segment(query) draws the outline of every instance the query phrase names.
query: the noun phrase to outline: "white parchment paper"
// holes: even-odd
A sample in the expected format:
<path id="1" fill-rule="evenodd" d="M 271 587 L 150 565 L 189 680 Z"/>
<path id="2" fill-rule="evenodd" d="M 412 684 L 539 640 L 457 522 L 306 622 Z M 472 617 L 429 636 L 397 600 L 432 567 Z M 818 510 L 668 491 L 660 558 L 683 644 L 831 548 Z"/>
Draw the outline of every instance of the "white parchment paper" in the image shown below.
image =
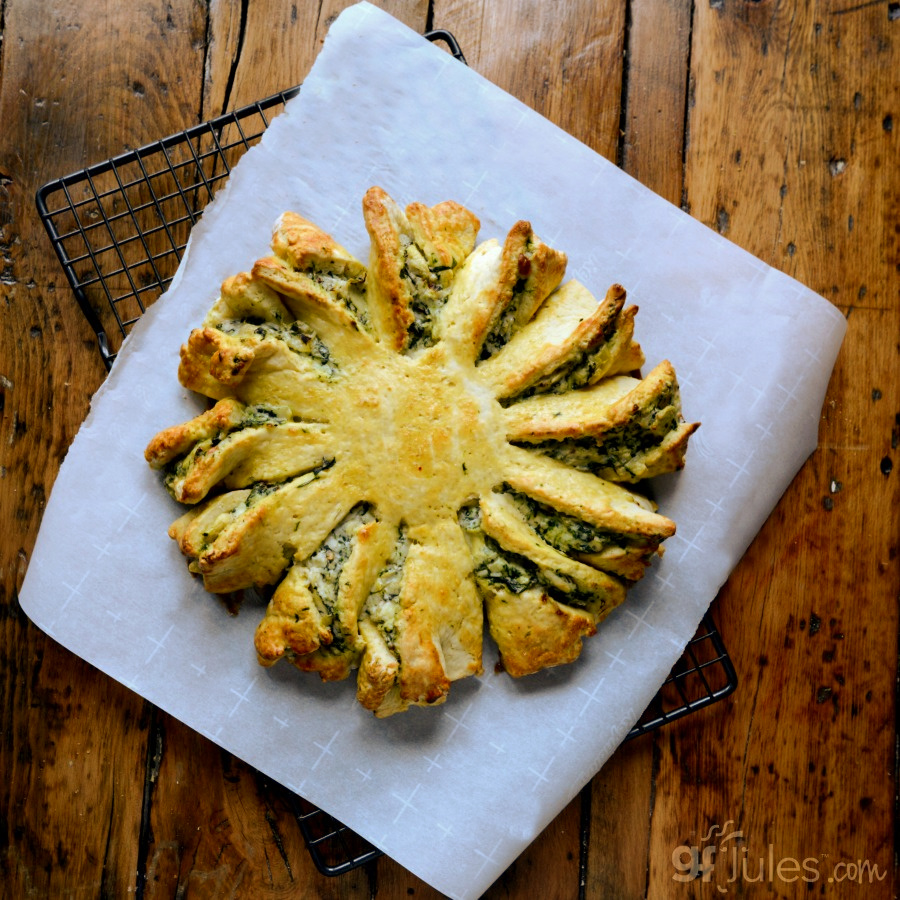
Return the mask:
<path id="1" fill-rule="evenodd" d="M 19 601 L 34 622 L 63 645 L 241 758 L 328 811 L 453 899 L 478 897 L 603 764 L 654 696 L 719 588 L 814 446 L 824 392 L 846 325 L 832 305 L 706 228 L 386 14 L 363 2 L 340 15 L 299 95 L 235 169 L 227 187 L 203 215 L 175 283 L 135 328 L 68 453 L 53 490 Z M 636 331 L 650 367 L 671 358 L 679 377 L 686 418 L 700 421 L 684 472 L 658 480 L 655 498 L 679 527 L 662 558 L 590 641 L 578 663 L 518 681 L 493 674 L 494 650 L 486 646 L 485 676 L 454 685 L 447 704 L 378 721 L 355 704 L 353 683 L 325 685 L 285 664 L 266 671 L 256 664 L 252 640 L 258 611 L 246 608 L 234 618 L 192 578 L 166 528 L 180 512 L 142 456 L 155 431 L 193 416 L 202 407 L 175 380 L 179 346 L 212 305 L 222 280 L 267 253 L 272 223 L 289 208 L 319 223 L 363 260 L 368 246 L 360 209 L 362 194 L 377 183 L 401 202 L 459 200 L 481 217 L 481 239 L 504 236 L 516 219 L 527 218 L 545 241 L 568 252 L 569 272 L 602 296 L 610 282 L 621 282 L 640 309 Z"/>

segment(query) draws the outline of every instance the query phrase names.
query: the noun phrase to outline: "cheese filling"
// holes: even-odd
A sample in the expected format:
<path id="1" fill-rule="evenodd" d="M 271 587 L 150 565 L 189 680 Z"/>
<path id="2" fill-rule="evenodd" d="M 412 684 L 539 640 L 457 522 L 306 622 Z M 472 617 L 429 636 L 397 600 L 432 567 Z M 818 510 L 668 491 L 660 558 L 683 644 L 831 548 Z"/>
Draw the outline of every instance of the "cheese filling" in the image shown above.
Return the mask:
<path id="1" fill-rule="evenodd" d="M 675 385 L 670 383 L 647 409 L 638 410 L 631 419 L 600 434 L 534 442 L 513 442 L 518 446 L 536 450 L 575 468 L 587 471 L 609 479 L 628 478 L 639 474 L 636 464 L 642 456 L 660 446 L 668 434 L 678 427 L 680 418 Z"/>
<path id="2" fill-rule="evenodd" d="M 228 335 L 244 340 L 249 339 L 259 341 L 270 339 L 280 340 L 293 352 L 308 359 L 315 364 L 321 374 L 330 377 L 337 375 L 337 366 L 327 346 L 309 325 L 297 319 L 286 326 L 280 322 L 257 320 L 240 320 L 230 319 L 217 323 L 214 328 Z"/>
<path id="3" fill-rule="evenodd" d="M 357 532 L 362 526 L 375 520 L 367 504 L 361 504 L 352 510 L 330 534 L 315 552 L 308 557 L 304 564 L 307 574 L 309 589 L 331 620 L 333 639 L 330 645 L 331 650 L 342 650 L 347 639 L 336 611 L 338 601 L 341 573 L 353 549 Z"/>
<path id="4" fill-rule="evenodd" d="M 473 559 L 473 573 L 477 584 L 482 591 L 507 591 L 518 595 L 529 589 L 537 588 L 558 602 L 580 608 L 586 607 L 595 599 L 593 594 L 582 590 L 569 575 L 557 571 L 551 572 L 543 569 L 526 557 L 503 548 L 498 542 L 484 532 L 481 527 L 481 514 L 476 504 L 460 510 L 459 521 L 468 538 Z"/>
<path id="5" fill-rule="evenodd" d="M 429 262 L 421 248 L 405 234 L 399 236 L 403 262 L 399 275 L 407 284 L 410 294 L 409 310 L 415 318 L 408 328 L 409 344 L 410 349 L 433 346 L 435 342 L 434 332 L 436 318 L 448 299 L 452 280 L 446 276 L 452 273 L 452 266 L 443 266 L 433 261 Z"/>
<path id="6" fill-rule="evenodd" d="M 374 624 L 389 648 L 394 652 L 401 609 L 400 600 L 404 568 L 410 544 L 405 525 L 401 525 L 395 546 L 385 565 L 379 573 L 364 604 L 362 615 Z"/>

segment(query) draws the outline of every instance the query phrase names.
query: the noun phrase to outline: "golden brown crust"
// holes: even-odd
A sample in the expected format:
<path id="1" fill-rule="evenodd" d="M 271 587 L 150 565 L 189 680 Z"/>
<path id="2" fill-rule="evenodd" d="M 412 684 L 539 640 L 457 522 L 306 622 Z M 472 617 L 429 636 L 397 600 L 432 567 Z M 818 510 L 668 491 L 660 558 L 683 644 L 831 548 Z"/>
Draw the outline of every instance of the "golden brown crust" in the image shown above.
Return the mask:
<path id="1" fill-rule="evenodd" d="M 529 398 L 506 409 L 507 438 L 539 449 L 571 465 L 612 481 L 633 483 L 682 468 L 687 442 L 700 423 L 685 423 L 681 414 L 680 393 L 674 369 L 669 361 L 664 360 L 644 379 L 619 376 L 605 380 L 590 388 L 558 396 L 544 395 Z"/>
<path id="2" fill-rule="evenodd" d="M 292 269 L 286 262 L 277 257 L 267 257 L 259 260 L 253 265 L 252 276 L 276 291 L 299 319 L 318 315 L 322 318 L 316 317 L 317 324 L 329 320 L 341 328 L 354 329 L 359 326 L 353 316 L 310 276 L 304 272 Z"/>
<path id="3" fill-rule="evenodd" d="M 229 431 L 239 424 L 244 414 L 244 405 L 229 397 L 221 400 L 210 409 L 185 423 L 165 429 L 154 437 L 145 450 L 145 457 L 152 468 L 162 468 L 173 460 L 186 454 L 197 443 L 213 437 L 219 433 Z"/>
<path id="4" fill-rule="evenodd" d="M 316 352 L 318 337 L 311 337 L 308 344 L 304 343 L 305 334 L 291 346 L 276 333 L 243 322 L 227 334 L 221 326 L 195 329 L 181 350 L 179 380 L 187 388 L 215 400 L 234 398 L 248 406 L 262 404 L 286 408 L 294 415 L 309 421 L 321 420 L 328 384 L 336 377 L 339 360 L 323 357 Z M 296 352 L 298 343 L 305 352 Z"/>
<path id="5" fill-rule="evenodd" d="M 249 488 L 215 497 L 179 517 L 170 527 L 168 531 L 169 536 L 177 542 L 182 553 L 193 565 L 231 520 L 234 510 L 247 499 L 250 493 Z"/>
<path id="6" fill-rule="evenodd" d="M 644 355 L 634 339 L 635 306 L 625 307 L 625 288 L 613 284 L 600 304 L 585 285 L 564 278 L 567 256 L 540 241 L 527 221 L 516 222 L 504 240 L 475 245 L 478 217 L 455 202 L 399 207 L 381 188 L 372 187 L 362 202 L 371 245 L 368 269 L 323 230 L 297 214 L 285 213 L 274 226 L 271 254 L 222 284 L 220 297 L 182 349 L 179 377 L 185 386 L 218 402 L 192 420 L 158 433 L 145 452 L 177 500 L 196 505 L 170 526 L 170 534 L 208 590 L 219 593 L 275 586 L 253 641 L 262 666 L 283 659 L 330 682 L 357 671 L 358 703 L 380 717 L 444 702 L 454 681 L 481 673 L 485 615 L 505 669 L 516 677 L 577 659 L 582 644 L 659 553 L 676 525 L 624 484 L 679 467 L 695 424 L 684 423 L 675 371 L 664 360 L 645 378 L 636 377 Z"/>
<path id="7" fill-rule="evenodd" d="M 365 708 L 376 713 L 383 707 L 390 691 L 396 686 L 400 663 L 392 653 L 374 625 L 370 621 L 362 620 L 359 627 L 361 637 L 366 644 L 359 670 L 357 682 L 357 700 Z"/>
<path id="8" fill-rule="evenodd" d="M 509 498 L 503 494 L 494 493 L 481 499 L 482 525 L 485 533 L 496 541 L 500 547 L 528 560 L 539 569 L 539 579 L 562 599 L 588 594 L 600 605 L 610 610 L 624 600 L 626 590 L 620 581 L 557 550 L 549 543 L 541 539 L 522 516 L 518 514 Z"/>
<path id="9" fill-rule="evenodd" d="M 359 614 L 373 575 L 372 560 L 378 558 L 383 528 L 362 507 L 345 519 L 327 538 L 321 549 L 293 565 L 277 589 L 255 634 L 255 645 L 261 665 L 271 665 L 287 654 L 297 668 L 303 671 L 317 671 L 324 681 L 346 678 L 358 664 L 365 646 L 359 634 Z M 347 553 L 347 540 L 355 541 Z"/>
<path id="10" fill-rule="evenodd" d="M 374 316 L 376 329 L 382 341 L 395 350 L 402 350 L 406 343 L 408 329 L 414 318 L 409 308 L 409 290 L 400 277 L 401 263 L 400 235 L 409 228 L 401 208 L 380 188 L 374 187 L 368 190 L 363 199 L 363 214 L 366 227 L 371 243 L 369 266 L 370 276 L 367 281 L 369 304 Z"/>
<path id="11" fill-rule="evenodd" d="M 623 486 L 575 469 L 550 458 L 522 451 L 518 454 L 511 454 L 510 464 L 505 482 L 514 491 L 521 492 L 539 503 L 545 504 L 561 512 L 603 529 L 621 534 L 638 534 L 663 540 L 675 534 L 675 523 L 654 510 L 653 505 L 643 497 L 633 493 Z"/>
<path id="12" fill-rule="evenodd" d="M 597 622 L 592 612 L 562 605 L 538 587 L 516 595 L 506 590 L 488 588 L 487 593 L 487 610 L 491 636 L 497 645 L 504 670 L 513 677 L 520 677 L 538 672 L 543 669 L 573 662 L 580 655 L 583 638 L 593 636 L 596 632 Z"/>
<path id="13" fill-rule="evenodd" d="M 260 662 L 268 667 L 288 653 L 299 655 L 311 653 L 332 636 L 326 614 L 310 591 L 308 579 L 302 566 L 296 565 L 291 568 L 275 590 L 264 617 L 257 627 L 255 634 L 255 646 Z"/>
<path id="14" fill-rule="evenodd" d="M 640 349 L 631 343 L 630 334 L 619 333 L 627 328 L 631 318 L 622 315 L 626 290 L 616 283 L 610 287 L 603 302 L 599 306 L 584 286 L 572 280 L 551 295 L 533 320 L 520 329 L 500 352 L 482 365 L 483 376 L 491 385 L 501 400 L 528 393 L 571 391 L 600 380 L 609 373 L 643 359 Z"/>
<path id="15" fill-rule="evenodd" d="M 323 426 L 289 422 L 243 428 L 239 432 L 226 435 L 215 443 L 208 440 L 197 445 L 198 454 L 187 457 L 167 479 L 167 486 L 175 499 L 185 503 L 195 503 L 203 499 L 217 484 L 229 489 L 251 486 L 259 482 L 281 482 L 325 465 L 332 459 L 327 432 Z"/>
<path id="16" fill-rule="evenodd" d="M 420 245 L 428 258 L 433 258 L 439 267 L 456 268 L 472 252 L 480 225 L 479 219 L 470 211 L 454 201 L 445 201 L 432 207 L 419 203 L 410 203 L 405 210 L 410 232 L 414 241 Z"/>
<path id="17" fill-rule="evenodd" d="M 490 326 L 500 305 L 500 283 L 502 260 L 502 247 L 494 238 L 478 245 L 459 268 L 453 283 L 442 320 L 442 338 L 453 350 L 456 357 L 472 364 L 477 360 Z"/>
<path id="18" fill-rule="evenodd" d="M 221 333 L 211 328 L 200 328 L 192 331 L 186 343 L 181 347 L 178 374 L 179 381 L 184 387 L 215 400 L 225 399 L 231 396 L 227 384 L 220 381 L 211 374 L 212 359 L 221 349 Z"/>
<path id="19" fill-rule="evenodd" d="M 221 286 L 220 295 L 205 319 L 204 325 L 213 326 L 228 320 L 256 319 L 288 323 L 294 318 L 279 297 L 277 293 L 247 272 L 241 272 L 225 280 Z"/>
<path id="20" fill-rule="evenodd" d="M 467 548 L 458 528 L 448 523 L 427 532 L 428 540 L 411 547 L 406 567 L 406 576 L 400 598 L 402 609 L 396 649 L 401 663 L 400 696 L 409 702 L 430 704 L 442 699 L 449 690 L 450 681 L 481 671 L 481 602 L 468 571 L 470 564 Z"/>
<path id="21" fill-rule="evenodd" d="M 296 270 L 302 271 L 317 270 L 345 276 L 353 281 L 362 282 L 366 276 L 366 268 L 343 247 L 316 225 L 293 212 L 285 212 L 276 223 L 273 233 L 272 248 L 278 256 L 284 259 Z"/>

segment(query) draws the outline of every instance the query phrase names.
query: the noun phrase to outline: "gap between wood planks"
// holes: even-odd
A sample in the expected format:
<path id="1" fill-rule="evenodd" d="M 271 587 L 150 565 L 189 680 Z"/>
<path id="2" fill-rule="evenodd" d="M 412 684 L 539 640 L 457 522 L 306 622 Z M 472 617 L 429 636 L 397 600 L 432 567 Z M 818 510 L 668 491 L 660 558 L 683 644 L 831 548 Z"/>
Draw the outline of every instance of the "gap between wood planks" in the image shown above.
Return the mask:
<path id="1" fill-rule="evenodd" d="M 237 42 L 230 66 L 223 96 L 222 107 L 217 114 L 224 114 L 228 112 L 230 107 L 230 100 L 233 89 L 237 71 L 241 57 L 245 40 L 249 7 L 249 0 L 241 0 L 240 9 Z M 200 121 L 206 121 L 201 109 L 201 116 Z M 210 16 L 207 20 L 207 28 L 209 31 Z M 201 99 L 205 94 L 205 86 L 201 93 Z M 206 76 L 206 67 L 204 63 L 204 81 Z M 209 52 L 209 40 L 205 52 Z M 321 13 L 321 0 L 318 7 Z M 318 28 L 318 16 L 317 23 Z"/>
<path id="2" fill-rule="evenodd" d="M 147 750 L 139 831 L 135 894 L 136 900 L 143 900 L 147 879 L 148 854 L 151 841 L 151 818 L 154 788 L 161 767 L 164 750 L 164 736 L 158 709 L 148 703 L 149 711 L 149 718 L 147 736 Z"/>

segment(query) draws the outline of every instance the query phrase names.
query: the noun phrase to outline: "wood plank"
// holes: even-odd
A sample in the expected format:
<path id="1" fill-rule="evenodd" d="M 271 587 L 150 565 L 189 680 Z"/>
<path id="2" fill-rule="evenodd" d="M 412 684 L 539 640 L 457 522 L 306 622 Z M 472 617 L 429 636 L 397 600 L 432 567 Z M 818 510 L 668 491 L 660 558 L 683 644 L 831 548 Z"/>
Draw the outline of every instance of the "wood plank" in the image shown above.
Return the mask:
<path id="1" fill-rule="evenodd" d="M 355 0 L 320 0 L 314 3 L 289 3 L 257 2 L 244 4 L 234 0 L 220 0 L 211 4 L 209 58 L 204 101 L 206 119 L 302 83 L 314 61 L 330 26 L 342 10 L 354 4 Z M 377 0 L 372 3 L 419 32 L 425 31 L 428 7 L 427 0 Z"/>
<path id="2" fill-rule="evenodd" d="M 5 814 L 4 855 L 0 858 L 0 877 L 9 896 L 59 896 L 69 889 L 123 897 L 134 886 L 147 715 L 146 704 L 55 645 L 27 624 L 20 611 L 14 620 L 7 612 L 3 637 L 6 646 L 21 647 L 21 659 L 3 658 L 4 745 L 0 765 L 6 775 L 0 796 Z"/>
<path id="3" fill-rule="evenodd" d="M 483 896 L 483 900 L 498 900 L 509 897 L 534 897 L 535 886 L 539 886 L 541 900 L 572 900 L 578 896 L 580 850 L 581 798 L 577 795 L 556 817 L 543 832 L 500 876 Z"/>
<path id="4" fill-rule="evenodd" d="M 848 315 L 849 331 L 826 396 L 818 448 L 786 493 L 719 597 L 719 626 L 735 660 L 742 687 L 710 728 L 694 730 L 694 719 L 677 724 L 661 751 L 651 838 L 650 896 L 672 892 L 675 858 L 689 859 L 691 848 L 720 847 L 719 862 L 706 875 L 683 887 L 686 896 L 713 896 L 717 890 L 750 891 L 762 864 L 766 896 L 797 897 L 799 887 L 838 897 L 893 895 L 896 875 L 889 837 L 894 826 L 894 679 L 896 675 L 898 491 L 896 473 L 882 474 L 897 455 L 898 366 L 897 348 L 900 320 L 895 262 L 898 179 L 886 161 L 897 153 L 885 116 L 897 106 L 896 57 L 885 4 L 860 4 L 844 15 L 814 4 L 697 4 L 693 31 L 692 78 L 695 86 L 686 169 L 686 193 L 693 214 L 749 250 L 827 295 Z M 869 862 L 864 890 L 854 881 L 830 882 L 836 864 Z M 805 868 L 776 871 L 779 860 L 805 861 Z M 724 844 L 722 829 L 742 835 Z"/>
<path id="5" fill-rule="evenodd" d="M 635 898 L 644 897 L 647 881 L 650 824 L 653 806 L 654 737 L 645 735 L 629 742 L 619 748 L 592 781 L 592 791 L 586 888 L 586 897 Z"/>
<path id="6" fill-rule="evenodd" d="M 445 896 L 388 857 L 384 857 L 378 860 L 373 881 L 373 889 L 370 896 L 379 900 L 387 900 L 387 898 L 400 898 L 406 896 L 414 897 L 418 900 L 441 900 Z M 364 896 L 361 892 L 360 897 Z"/>
<path id="7" fill-rule="evenodd" d="M 534 0 L 481 0 L 480 4 L 459 0 L 434 0 L 434 25 L 452 31 L 472 68 L 610 160 L 616 159 L 619 132 L 619 99 L 621 91 L 625 5 L 619 3 L 578 0 L 549 4 Z"/>
<path id="8" fill-rule="evenodd" d="M 41 183 L 142 141 L 149 135 L 180 127 L 185 110 L 199 108 L 199 77 L 192 94 L 187 73 L 193 60 L 202 71 L 192 42 L 204 32 L 196 5 L 140 2 L 116 9 L 88 0 L 63 6 L 10 1 L 4 2 L 0 119 L 5 125 L 0 148 L 0 302 L 5 317 L 0 335 L 0 484 L 0 612 L 3 650 L 0 661 L 5 737 L 0 746 L 0 809 L 5 810 L 0 880 L 15 896 L 57 896 L 79 892 L 125 897 L 134 886 L 147 728 L 147 708 L 143 701 L 68 653 L 30 624 L 16 601 L 44 507 L 62 458 L 104 373 L 93 337 L 82 321 L 34 210 L 34 193 Z M 167 80 L 162 73 L 182 73 Z"/>
<path id="9" fill-rule="evenodd" d="M 637 0 L 630 5 L 630 21 L 625 62 L 622 141 L 618 162 L 623 169 L 643 184 L 673 204 L 681 204 L 683 188 L 684 129 L 688 89 L 688 71 L 690 47 L 691 12 L 689 5 L 672 0 L 665 2 Z"/>

